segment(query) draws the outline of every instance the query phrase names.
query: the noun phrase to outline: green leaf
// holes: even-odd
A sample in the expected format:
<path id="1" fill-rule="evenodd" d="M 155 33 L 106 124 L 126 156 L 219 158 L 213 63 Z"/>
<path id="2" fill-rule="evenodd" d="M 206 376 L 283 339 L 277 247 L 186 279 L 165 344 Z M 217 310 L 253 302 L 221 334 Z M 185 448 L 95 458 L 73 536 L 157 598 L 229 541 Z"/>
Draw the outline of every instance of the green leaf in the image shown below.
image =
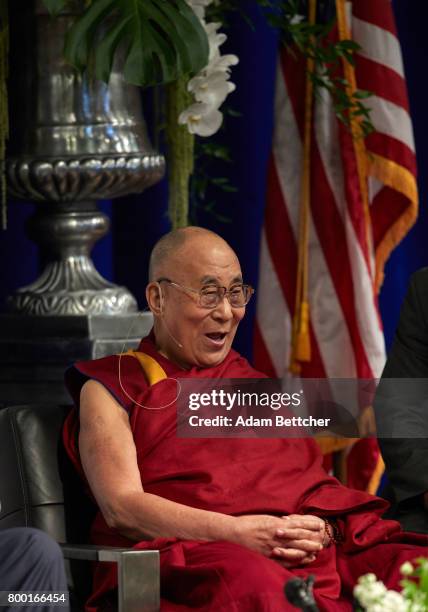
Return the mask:
<path id="1" fill-rule="evenodd" d="M 91 5 L 76 21 L 67 35 L 65 52 L 68 60 L 80 70 L 89 64 L 91 54 L 95 55 L 95 76 L 107 82 L 110 74 L 115 52 L 119 46 L 123 47 L 125 59 L 124 70 L 125 79 L 133 84 L 146 86 L 175 81 L 181 76 L 194 74 L 200 70 L 208 63 L 209 47 L 206 33 L 191 7 L 183 0 L 92 0 Z"/>
<path id="2" fill-rule="evenodd" d="M 242 113 L 238 111 L 231 108 L 226 107 L 225 109 L 224 107 L 223 113 L 228 116 L 235 117 L 242 117 Z"/>
<path id="3" fill-rule="evenodd" d="M 361 127 L 363 132 L 364 138 L 375 131 L 375 129 L 372 123 L 368 121 L 364 121 L 361 123 Z"/>
<path id="4" fill-rule="evenodd" d="M 355 59 L 353 55 L 352 54 L 348 54 L 344 53 L 344 57 L 346 61 L 354 67 L 355 65 Z"/>
<path id="5" fill-rule="evenodd" d="M 230 180 L 226 177 L 217 177 L 211 179 L 211 183 L 218 186 L 227 184 L 229 181 Z"/>
<path id="6" fill-rule="evenodd" d="M 75 22 L 68 32 L 66 36 L 64 53 L 67 60 L 80 71 L 89 63 L 89 55 L 91 46 L 95 44 L 95 34 L 99 26 L 103 21 L 105 17 L 113 11 L 116 0 L 94 0 L 86 11 Z"/>
<path id="7" fill-rule="evenodd" d="M 95 70 L 97 75 L 100 75 L 101 80 L 108 81 L 112 68 L 115 52 L 120 42 L 126 22 L 121 21 L 113 27 L 110 30 L 104 37 L 96 49 L 95 56 Z"/>
<path id="8" fill-rule="evenodd" d="M 349 50 L 353 52 L 358 52 L 361 48 L 361 46 L 355 41 L 350 39 L 346 39 L 340 41 L 335 45 L 344 49 Z"/>
<path id="9" fill-rule="evenodd" d="M 238 188 L 235 186 L 229 183 L 230 184 L 224 184 L 220 186 L 219 187 L 225 192 L 234 193 L 238 192 Z"/>
<path id="10" fill-rule="evenodd" d="M 366 99 L 372 96 L 374 94 L 373 93 L 367 90 L 363 90 L 359 89 L 353 93 L 354 98 L 361 99 Z"/>
<path id="11" fill-rule="evenodd" d="M 145 44 L 141 45 L 139 39 L 135 37 L 127 55 L 124 68 L 124 74 L 126 81 L 138 85 L 143 82 L 150 83 L 156 83 L 162 81 L 169 82 L 178 78 L 178 72 L 176 68 L 174 52 L 170 47 L 165 39 L 157 32 L 149 28 L 143 20 L 139 25 L 141 33 L 141 40 L 145 40 Z"/>
<path id="12" fill-rule="evenodd" d="M 41 0 L 43 1 L 43 3 L 50 13 L 50 14 L 54 16 L 60 13 L 64 8 L 68 1 L 69 0 Z"/>
<path id="13" fill-rule="evenodd" d="M 147 6 L 149 17 L 158 23 L 160 27 L 171 40 L 175 40 L 178 54 L 177 56 L 179 61 L 178 70 L 184 74 L 196 72 L 203 68 L 207 62 L 206 56 L 198 57 L 192 56 L 192 47 L 191 42 L 195 32 L 194 27 L 184 19 L 180 21 L 174 11 L 175 9 L 169 4 L 165 2 L 160 11 L 155 7 Z"/>
<path id="14" fill-rule="evenodd" d="M 211 142 L 207 141 L 202 144 L 201 148 L 204 154 L 228 162 L 232 161 L 228 147 L 220 145 L 212 141 Z"/>
<path id="15" fill-rule="evenodd" d="M 364 108 L 357 108 L 352 110 L 352 116 L 357 117 L 363 116 L 368 117 L 369 115 L 369 110 L 363 107 Z"/>

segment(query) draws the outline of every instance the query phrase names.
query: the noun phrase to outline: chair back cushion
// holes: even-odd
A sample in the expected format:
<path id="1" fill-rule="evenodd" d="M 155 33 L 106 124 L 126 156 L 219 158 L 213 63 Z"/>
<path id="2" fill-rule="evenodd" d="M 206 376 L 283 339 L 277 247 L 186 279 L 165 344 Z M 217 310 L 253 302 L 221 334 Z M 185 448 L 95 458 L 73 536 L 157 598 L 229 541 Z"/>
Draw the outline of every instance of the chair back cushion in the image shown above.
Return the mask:
<path id="1" fill-rule="evenodd" d="M 58 541 L 65 541 L 64 500 L 64 493 L 59 471 L 59 458 L 62 423 L 70 408 L 53 405 L 29 405 L 8 407 L 0 409 L 0 469 L 2 473 L 0 479 L 0 529 L 15 526 L 33 526 L 47 532 Z"/>

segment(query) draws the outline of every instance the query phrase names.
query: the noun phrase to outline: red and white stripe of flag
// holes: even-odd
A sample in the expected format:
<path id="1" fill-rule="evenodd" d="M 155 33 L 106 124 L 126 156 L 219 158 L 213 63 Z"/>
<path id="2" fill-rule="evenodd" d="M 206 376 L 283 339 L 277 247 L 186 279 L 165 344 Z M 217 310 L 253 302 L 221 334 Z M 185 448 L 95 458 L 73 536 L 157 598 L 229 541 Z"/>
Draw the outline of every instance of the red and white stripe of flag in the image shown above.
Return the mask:
<path id="1" fill-rule="evenodd" d="M 351 136 L 335 116 L 329 94 L 321 90 L 314 103 L 311 155 L 311 171 L 308 290 L 310 310 L 311 361 L 301 364 L 303 377 L 360 378 L 380 377 L 385 360 L 384 340 L 374 287 L 388 254 L 409 229 L 417 214 L 416 168 L 414 144 L 399 43 L 396 34 L 390 0 L 353 0 L 352 5 L 352 36 L 362 47 L 356 59 L 357 87 L 373 92 L 366 105 L 372 109 L 371 118 L 376 131 L 365 140 L 368 153 L 370 214 L 372 229 L 371 244 L 367 240 L 365 221 Z M 286 376 L 290 360 L 292 319 L 294 315 L 296 284 L 305 87 L 305 63 L 283 49 L 278 63 L 275 104 L 275 123 L 272 152 L 269 167 L 267 202 L 262 234 L 254 353 L 256 367 L 273 377 Z"/>

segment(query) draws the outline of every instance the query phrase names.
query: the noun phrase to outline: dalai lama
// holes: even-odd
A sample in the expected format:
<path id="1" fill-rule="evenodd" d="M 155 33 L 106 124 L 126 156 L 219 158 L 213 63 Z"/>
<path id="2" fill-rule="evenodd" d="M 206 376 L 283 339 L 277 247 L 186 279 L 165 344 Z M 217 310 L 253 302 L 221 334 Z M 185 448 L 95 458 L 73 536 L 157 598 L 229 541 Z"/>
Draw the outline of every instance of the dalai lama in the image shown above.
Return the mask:
<path id="1" fill-rule="evenodd" d="M 76 405 L 64 427 L 64 445 L 86 488 L 99 508 L 90 534 L 94 543 L 161 550 L 161 611 L 184 610 L 227 612 L 276 612 L 296 609 L 285 601 L 283 586 L 293 576 L 315 575 L 315 597 L 320 611 L 352 611 L 352 589 L 359 575 L 372 571 L 391 588 L 399 589 L 401 563 L 426 554 L 427 537 L 402 532 L 398 522 L 380 519 L 388 504 L 384 500 L 345 487 L 324 472 L 317 444 L 311 439 L 187 439 L 176 437 L 175 392 L 178 378 L 262 378 L 232 347 L 232 342 L 253 291 L 244 281 L 237 256 L 224 240 L 210 231 L 192 227 L 173 231 L 162 238 L 152 252 L 146 297 L 155 322 L 151 335 L 141 341 L 138 351 L 75 364 L 66 374 L 66 383 Z M 114 569 L 100 564 L 95 570 L 94 589 L 86 610 L 105 610 L 117 584 Z"/>

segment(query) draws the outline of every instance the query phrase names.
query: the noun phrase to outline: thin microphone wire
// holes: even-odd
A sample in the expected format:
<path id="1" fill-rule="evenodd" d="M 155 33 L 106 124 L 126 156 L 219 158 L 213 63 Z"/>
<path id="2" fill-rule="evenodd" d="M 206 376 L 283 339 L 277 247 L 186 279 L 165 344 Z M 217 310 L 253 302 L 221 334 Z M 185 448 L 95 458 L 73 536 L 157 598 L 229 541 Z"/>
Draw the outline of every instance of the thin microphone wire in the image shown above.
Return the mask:
<path id="1" fill-rule="evenodd" d="M 175 403 L 180 395 L 181 391 L 181 384 L 179 380 L 175 378 L 168 376 L 165 380 L 171 380 L 176 382 L 178 386 L 178 390 L 177 395 L 174 400 L 163 406 L 157 407 L 151 407 L 145 406 L 140 403 L 128 394 L 124 387 L 122 383 L 121 368 L 121 360 L 123 355 L 125 351 L 125 347 L 128 342 L 132 328 L 135 322 L 135 319 L 131 324 L 128 331 L 126 338 L 123 345 L 122 350 L 119 355 L 118 368 L 118 378 L 120 387 L 125 396 L 129 399 L 135 404 L 144 409 L 149 410 L 160 410 L 165 409 Z M 146 308 L 137 315 L 139 316 L 150 309 Z"/>

